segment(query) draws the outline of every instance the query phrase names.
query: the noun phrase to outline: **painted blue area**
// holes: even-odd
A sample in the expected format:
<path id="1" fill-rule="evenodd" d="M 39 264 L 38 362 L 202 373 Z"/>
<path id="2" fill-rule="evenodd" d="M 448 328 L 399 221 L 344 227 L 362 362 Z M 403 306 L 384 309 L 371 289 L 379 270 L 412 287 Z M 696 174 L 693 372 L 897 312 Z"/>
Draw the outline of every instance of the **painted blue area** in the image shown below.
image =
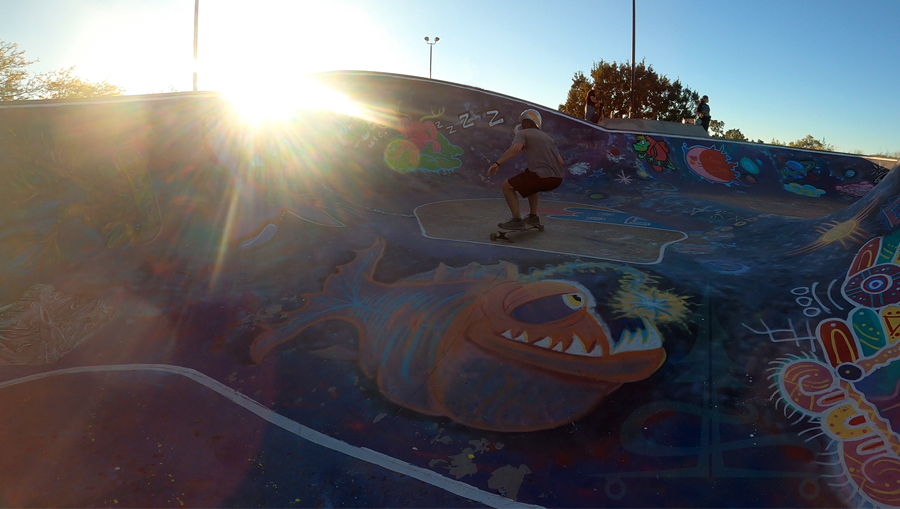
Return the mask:
<path id="1" fill-rule="evenodd" d="M 663 224 L 655 224 L 638 216 L 627 214 L 613 210 L 603 210 L 584 208 L 566 208 L 566 215 L 554 214 L 547 215 L 549 218 L 573 221 L 578 221 L 635 226 L 667 229 Z"/>

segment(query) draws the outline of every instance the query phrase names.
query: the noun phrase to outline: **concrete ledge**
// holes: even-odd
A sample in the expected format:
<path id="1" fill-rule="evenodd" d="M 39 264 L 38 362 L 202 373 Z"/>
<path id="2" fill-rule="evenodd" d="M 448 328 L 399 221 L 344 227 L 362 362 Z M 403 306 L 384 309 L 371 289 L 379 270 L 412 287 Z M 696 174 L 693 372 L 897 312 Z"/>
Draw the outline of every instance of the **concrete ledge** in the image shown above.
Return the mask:
<path id="1" fill-rule="evenodd" d="M 662 134 L 671 134 L 696 137 L 709 137 L 708 133 L 700 125 L 686 124 L 682 124 L 679 122 L 674 122 L 640 119 L 619 119 L 612 118 L 599 121 L 599 125 L 609 130 L 628 131 L 635 131 Z"/>

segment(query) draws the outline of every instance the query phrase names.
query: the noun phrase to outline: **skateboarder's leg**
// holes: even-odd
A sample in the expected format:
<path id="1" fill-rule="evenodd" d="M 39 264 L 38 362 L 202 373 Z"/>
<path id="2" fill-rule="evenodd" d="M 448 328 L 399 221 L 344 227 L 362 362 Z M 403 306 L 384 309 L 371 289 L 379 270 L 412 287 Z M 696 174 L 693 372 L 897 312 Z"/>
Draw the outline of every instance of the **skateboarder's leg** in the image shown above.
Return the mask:
<path id="1" fill-rule="evenodd" d="M 530 215 L 537 216 L 538 206 L 538 199 L 539 193 L 535 193 L 527 197 L 528 199 L 529 207 L 530 211 Z"/>
<path id="2" fill-rule="evenodd" d="M 510 184 L 508 179 L 502 185 L 503 194 L 511 213 L 513 219 L 521 219 L 518 197 L 514 188 Z"/>

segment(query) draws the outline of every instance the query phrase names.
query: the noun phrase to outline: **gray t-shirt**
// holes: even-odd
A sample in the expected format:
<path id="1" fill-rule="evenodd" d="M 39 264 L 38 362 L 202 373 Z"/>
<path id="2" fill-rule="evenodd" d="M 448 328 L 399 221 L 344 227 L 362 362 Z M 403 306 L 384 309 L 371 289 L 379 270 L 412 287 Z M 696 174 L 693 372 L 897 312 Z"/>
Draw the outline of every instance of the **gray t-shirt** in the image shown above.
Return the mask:
<path id="1" fill-rule="evenodd" d="M 563 178 L 564 174 L 559 161 L 559 153 L 553 138 L 539 129 L 531 128 L 527 129 L 523 128 L 516 133 L 513 143 L 520 142 L 524 145 L 523 150 L 527 160 L 528 169 L 543 178 L 552 177 Z"/>

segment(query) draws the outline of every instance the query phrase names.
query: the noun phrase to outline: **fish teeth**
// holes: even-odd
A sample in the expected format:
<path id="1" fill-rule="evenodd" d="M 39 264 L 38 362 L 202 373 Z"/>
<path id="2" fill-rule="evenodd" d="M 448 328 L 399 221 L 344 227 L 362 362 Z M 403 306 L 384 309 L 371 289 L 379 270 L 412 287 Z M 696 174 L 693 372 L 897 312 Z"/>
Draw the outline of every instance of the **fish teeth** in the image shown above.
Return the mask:
<path id="1" fill-rule="evenodd" d="M 572 355 L 584 356 L 587 355 L 582 341 L 577 335 L 573 335 L 573 339 L 571 344 L 568 349 L 566 349 L 565 353 Z"/>
<path id="2" fill-rule="evenodd" d="M 527 334 L 528 333 L 524 332 L 520 335 L 516 337 L 512 337 L 512 331 L 511 329 L 502 333 L 501 336 L 510 340 L 518 342 L 527 343 Z"/>
<path id="3" fill-rule="evenodd" d="M 662 347 L 662 340 L 656 328 L 645 319 L 642 318 L 643 325 L 643 329 L 631 330 L 623 330 L 619 341 L 614 350 L 614 354 L 628 351 L 635 351 L 648 350 Z"/>
<path id="4" fill-rule="evenodd" d="M 560 352 L 562 352 L 563 348 L 562 347 L 562 341 L 558 342 L 557 342 L 555 346 L 552 349 L 552 350 Z"/>
<path id="5" fill-rule="evenodd" d="M 548 349 L 551 347 L 551 338 L 549 337 L 545 337 L 532 345 Z"/>

